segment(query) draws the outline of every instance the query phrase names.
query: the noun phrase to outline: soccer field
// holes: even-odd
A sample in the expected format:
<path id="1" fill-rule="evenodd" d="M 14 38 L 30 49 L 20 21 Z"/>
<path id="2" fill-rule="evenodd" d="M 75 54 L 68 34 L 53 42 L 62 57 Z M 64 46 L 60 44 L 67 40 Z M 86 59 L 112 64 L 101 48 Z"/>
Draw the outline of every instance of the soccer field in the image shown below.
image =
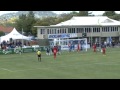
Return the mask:
<path id="1" fill-rule="evenodd" d="M 36 53 L 25 53 L 21 55 L 17 54 L 1 55 L 0 56 L 0 79 L 120 79 L 120 48 L 110 48 L 112 49 L 107 49 L 107 55 L 105 56 L 103 56 L 101 52 L 93 53 L 92 50 L 88 50 L 88 52 L 79 52 L 81 53 L 73 52 L 69 53 L 67 52 L 63 52 L 62 55 L 57 55 L 57 59 L 55 60 L 54 61 L 53 56 L 48 56 L 44 53 L 46 52 L 42 52 L 42 62 L 38 62 L 37 58 Z"/>

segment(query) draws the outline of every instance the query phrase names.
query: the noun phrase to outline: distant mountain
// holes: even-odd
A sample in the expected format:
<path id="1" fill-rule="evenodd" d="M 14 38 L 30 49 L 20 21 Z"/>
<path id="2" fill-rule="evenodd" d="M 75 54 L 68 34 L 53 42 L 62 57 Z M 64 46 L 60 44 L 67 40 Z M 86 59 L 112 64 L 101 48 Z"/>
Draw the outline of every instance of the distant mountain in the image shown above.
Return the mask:
<path id="1" fill-rule="evenodd" d="M 8 19 L 16 17 L 17 18 L 20 16 L 18 15 L 24 14 L 28 14 L 29 11 L 19 11 L 15 13 L 10 13 L 4 14 L 0 16 L 0 20 L 8 20 Z M 48 17 L 52 17 L 57 16 L 57 14 L 51 11 L 33 11 L 35 15 L 36 18 Z"/>

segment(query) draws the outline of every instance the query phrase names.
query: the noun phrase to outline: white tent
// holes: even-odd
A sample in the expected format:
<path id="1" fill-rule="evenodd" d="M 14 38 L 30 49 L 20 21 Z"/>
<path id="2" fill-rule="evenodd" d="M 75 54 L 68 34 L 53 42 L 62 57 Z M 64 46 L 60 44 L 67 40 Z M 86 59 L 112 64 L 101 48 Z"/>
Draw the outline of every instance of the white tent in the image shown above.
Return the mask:
<path id="1" fill-rule="evenodd" d="M 10 33 L 4 36 L 2 36 L 0 41 L 3 42 L 5 39 L 5 41 L 9 41 L 11 37 L 13 40 L 19 39 L 30 40 L 30 38 L 21 34 L 14 28 Z"/>

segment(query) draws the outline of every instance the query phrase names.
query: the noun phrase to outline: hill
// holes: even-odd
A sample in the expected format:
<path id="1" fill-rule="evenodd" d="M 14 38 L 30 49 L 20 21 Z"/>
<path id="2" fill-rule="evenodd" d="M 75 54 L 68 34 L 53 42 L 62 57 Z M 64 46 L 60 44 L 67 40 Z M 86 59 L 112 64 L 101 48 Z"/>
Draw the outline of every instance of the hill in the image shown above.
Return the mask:
<path id="1" fill-rule="evenodd" d="M 19 11 L 15 13 L 10 13 L 4 14 L 0 16 L 0 21 L 2 21 L 7 20 L 13 18 L 18 18 L 20 16 L 18 15 L 24 14 L 28 14 L 29 11 Z M 57 14 L 51 11 L 33 11 L 35 15 L 36 18 L 48 17 L 52 17 L 57 16 Z"/>

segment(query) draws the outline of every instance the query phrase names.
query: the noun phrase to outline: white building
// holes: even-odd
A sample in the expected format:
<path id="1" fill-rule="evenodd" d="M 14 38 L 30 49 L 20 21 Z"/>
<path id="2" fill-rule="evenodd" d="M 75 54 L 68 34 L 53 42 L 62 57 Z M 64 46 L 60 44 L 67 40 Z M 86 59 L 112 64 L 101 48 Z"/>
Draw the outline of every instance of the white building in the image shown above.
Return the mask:
<path id="1" fill-rule="evenodd" d="M 86 17 L 82 16 L 84 17 L 74 16 L 76 17 L 72 17 L 71 19 L 64 22 L 62 22 L 56 25 L 44 26 L 35 26 L 33 27 L 37 27 L 37 37 L 40 39 L 51 39 L 56 37 L 60 35 L 66 34 L 70 36 L 66 38 L 82 38 L 82 33 L 86 33 L 87 35 L 88 42 L 102 42 L 104 41 L 109 42 L 110 38 L 109 40 L 110 36 L 112 39 L 113 40 L 117 42 L 118 41 L 120 41 L 120 22 L 109 18 L 105 16 L 90 16 Z"/>

